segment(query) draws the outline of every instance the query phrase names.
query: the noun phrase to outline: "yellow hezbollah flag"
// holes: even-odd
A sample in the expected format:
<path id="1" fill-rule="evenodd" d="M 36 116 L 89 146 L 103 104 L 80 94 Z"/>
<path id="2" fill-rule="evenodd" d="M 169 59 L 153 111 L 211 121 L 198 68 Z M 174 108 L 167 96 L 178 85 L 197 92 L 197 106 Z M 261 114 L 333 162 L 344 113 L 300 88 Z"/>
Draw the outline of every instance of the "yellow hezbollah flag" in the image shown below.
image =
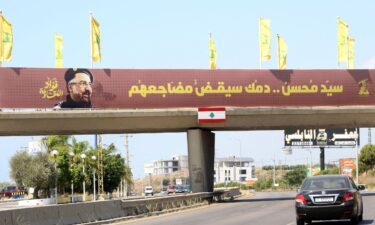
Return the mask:
<path id="1" fill-rule="evenodd" d="M 62 53 L 63 47 L 63 39 L 61 35 L 56 34 L 55 37 L 55 67 L 58 68 L 62 68 L 63 66 L 63 51 Z"/>
<path id="2" fill-rule="evenodd" d="M 210 56 L 209 54 L 210 58 L 210 69 L 216 69 L 216 51 L 215 44 L 212 38 L 211 33 L 209 39 L 209 40 Z"/>
<path id="3" fill-rule="evenodd" d="M 350 38 L 348 37 L 348 65 L 348 69 L 354 69 L 354 56 L 355 56 L 354 52 L 354 48 L 355 40 L 354 38 Z"/>
<path id="4" fill-rule="evenodd" d="M 12 56 L 11 53 L 12 53 L 13 41 L 12 25 L 1 15 L 0 16 L 0 62 L 3 61 L 10 61 Z"/>
<path id="5" fill-rule="evenodd" d="M 288 47 L 284 39 L 283 39 L 278 35 L 277 34 L 278 50 L 278 61 L 279 69 L 281 70 L 286 69 L 286 63 L 288 51 Z"/>
<path id="6" fill-rule="evenodd" d="M 100 35 L 99 24 L 91 15 L 91 47 L 92 61 L 95 62 L 100 62 L 101 60 L 100 41 Z"/>
<path id="7" fill-rule="evenodd" d="M 271 38 L 270 21 L 271 20 L 267 19 L 260 18 L 259 22 L 260 40 L 260 60 L 263 61 L 269 61 L 271 58 Z"/>
<path id="8" fill-rule="evenodd" d="M 338 64 L 340 64 L 342 62 L 347 62 L 348 58 L 348 42 L 347 44 L 348 36 L 348 25 L 339 18 L 338 19 Z"/>

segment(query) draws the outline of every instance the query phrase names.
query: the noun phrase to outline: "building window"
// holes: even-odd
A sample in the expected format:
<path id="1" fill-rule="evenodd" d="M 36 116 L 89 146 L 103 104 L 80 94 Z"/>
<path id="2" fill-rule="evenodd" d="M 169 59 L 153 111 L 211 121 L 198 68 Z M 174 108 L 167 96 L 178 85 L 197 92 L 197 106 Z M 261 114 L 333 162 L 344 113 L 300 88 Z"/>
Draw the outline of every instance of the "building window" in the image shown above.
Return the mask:
<path id="1" fill-rule="evenodd" d="M 246 177 L 240 177 L 240 181 L 243 182 L 246 180 Z"/>
<path id="2" fill-rule="evenodd" d="M 240 174 L 243 175 L 247 174 L 247 171 L 245 169 L 241 169 L 243 170 L 240 170 Z"/>

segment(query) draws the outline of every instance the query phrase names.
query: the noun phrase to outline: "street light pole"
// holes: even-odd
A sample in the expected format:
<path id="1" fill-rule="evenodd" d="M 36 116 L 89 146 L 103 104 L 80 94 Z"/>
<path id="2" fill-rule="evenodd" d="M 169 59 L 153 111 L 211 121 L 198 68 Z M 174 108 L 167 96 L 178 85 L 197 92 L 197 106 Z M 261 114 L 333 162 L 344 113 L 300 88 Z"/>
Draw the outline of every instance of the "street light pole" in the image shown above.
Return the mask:
<path id="1" fill-rule="evenodd" d="M 274 152 L 274 156 L 273 163 L 274 161 L 273 174 L 273 185 L 275 188 L 276 184 L 276 167 L 275 169 L 276 164 L 275 166 L 276 160 L 275 154 Z"/>
<path id="2" fill-rule="evenodd" d="M 96 189 L 95 185 L 96 187 L 95 174 L 95 166 L 94 167 L 93 170 L 93 201 L 96 201 Z M 96 156 L 93 155 L 91 158 L 94 162 L 94 164 L 95 165 L 96 157 Z"/>
<path id="3" fill-rule="evenodd" d="M 358 161 L 359 163 L 358 156 L 359 152 L 358 147 L 358 137 L 355 139 L 356 143 L 356 182 L 358 185 L 359 179 L 359 168 Z"/>
<path id="4" fill-rule="evenodd" d="M 70 151 L 69 154 L 71 160 L 70 165 L 71 174 L 73 172 L 73 168 L 74 156 L 74 152 Z M 74 203 L 74 188 L 73 177 L 72 175 L 71 184 L 71 202 Z"/>
<path id="5" fill-rule="evenodd" d="M 242 141 L 239 139 L 235 138 L 233 139 L 239 142 L 239 148 L 240 146 L 239 151 L 239 171 L 238 169 L 239 173 L 239 176 L 238 183 L 240 183 L 240 190 L 241 188 L 241 173 L 242 167 L 241 162 L 242 164 L 241 160 L 242 150 Z"/>
<path id="6" fill-rule="evenodd" d="M 85 201 L 85 162 L 86 154 L 82 153 L 84 154 L 81 154 L 81 157 L 83 161 L 83 177 L 84 175 L 83 184 L 83 201 Z"/>
<path id="7" fill-rule="evenodd" d="M 58 200 L 57 189 L 58 183 L 57 168 L 57 159 L 58 151 L 56 150 L 52 150 L 51 154 L 53 155 L 54 159 L 55 176 L 55 200 L 56 204 L 58 204 Z"/>

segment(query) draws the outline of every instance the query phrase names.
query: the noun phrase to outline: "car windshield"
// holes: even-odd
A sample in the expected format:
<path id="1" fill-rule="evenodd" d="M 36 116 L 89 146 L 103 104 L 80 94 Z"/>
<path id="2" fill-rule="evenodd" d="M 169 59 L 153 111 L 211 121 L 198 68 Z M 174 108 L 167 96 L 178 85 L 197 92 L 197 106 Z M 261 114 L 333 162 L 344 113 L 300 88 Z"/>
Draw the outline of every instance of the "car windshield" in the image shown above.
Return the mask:
<path id="1" fill-rule="evenodd" d="M 303 190 L 313 190 L 332 189 L 344 189 L 349 187 L 349 185 L 348 180 L 343 177 L 318 177 L 320 178 L 315 178 L 307 179 L 304 183 L 302 187 Z"/>

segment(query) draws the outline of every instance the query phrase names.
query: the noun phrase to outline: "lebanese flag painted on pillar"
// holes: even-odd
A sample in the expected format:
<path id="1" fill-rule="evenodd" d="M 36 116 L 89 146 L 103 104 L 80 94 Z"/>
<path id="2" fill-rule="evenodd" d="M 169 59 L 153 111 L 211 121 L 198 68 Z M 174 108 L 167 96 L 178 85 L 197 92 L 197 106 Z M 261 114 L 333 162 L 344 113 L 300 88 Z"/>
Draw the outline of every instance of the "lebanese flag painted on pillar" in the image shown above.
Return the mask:
<path id="1" fill-rule="evenodd" d="M 198 108 L 198 123 L 216 123 L 225 122 L 226 118 L 225 108 L 223 107 L 200 107 L 202 108 Z"/>

